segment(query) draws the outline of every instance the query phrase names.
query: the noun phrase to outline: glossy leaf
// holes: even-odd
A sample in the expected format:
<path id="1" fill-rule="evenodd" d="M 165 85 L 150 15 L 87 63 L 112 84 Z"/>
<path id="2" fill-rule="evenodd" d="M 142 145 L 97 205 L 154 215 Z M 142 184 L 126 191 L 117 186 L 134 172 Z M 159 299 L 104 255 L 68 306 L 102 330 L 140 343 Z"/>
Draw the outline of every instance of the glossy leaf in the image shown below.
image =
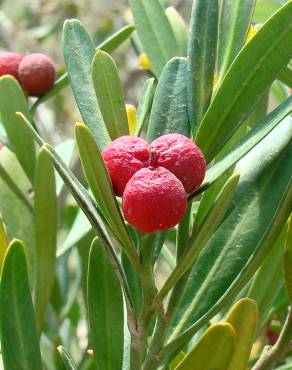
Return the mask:
<path id="1" fill-rule="evenodd" d="M 133 25 L 127 25 L 108 38 L 96 47 L 97 50 L 103 50 L 109 53 L 113 51 L 117 48 L 124 42 L 126 41 L 135 29 Z M 67 72 L 60 76 L 51 89 L 46 93 L 36 100 L 31 109 L 32 114 L 35 112 L 38 106 L 57 94 L 69 84 L 68 74 Z"/>
<path id="2" fill-rule="evenodd" d="M 128 125 L 122 86 L 116 64 L 110 55 L 105 52 L 100 50 L 94 55 L 92 66 L 92 73 L 93 83 L 98 103 L 106 126 L 112 140 L 124 135 L 129 135 Z"/>
<path id="3" fill-rule="evenodd" d="M 135 134 L 139 137 L 141 133 L 145 124 L 147 117 L 150 113 L 153 101 L 155 89 L 155 79 L 153 78 L 149 78 L 151 79 L 146 80 L 145 85 L 144 83 L 143 87 L 139 101 L 139 104 L 137 110 L 137 128 Z"/>
<path id="4" fill-rule="evenodd" d="M 201 123 L 196 139 L 196 143 L 203 151 L 207 161 L 210 162 L 222 148 L 243 121 L 245 120 L 266 90 L 277 76 L 279 70 L 285 66 L 289 62 L 292 52 L 291 34 L 292 28 L 291 20 L 292 12 L 292 3 L 289 1 L 271 18 L 264 24 L 253 38 L 246 45 L 238 55 L 225 77 Z M 222 106 L 224 103 L 224 112 L 222 112 Z M 273 52 L 277 48 L 277 53 Z"/>
<path id="5" fill-rule="evenodd" d="M 202 118 L 209 106 L 212 95 L 217 49 L 218 17 L 219 9 L 218 0 L 194 0 L 192 10 L 187 54 L 188 58 L 186 81 L 187 81 L 187 94 L 189 118 L 194 136 L 195 135 Z"/>
<path id="6" fill-rule="evenodd" d="M 41 331 L 47 304 L 49 301 L 53 286 L 55 275 L 56 252 L 57 236 L 57 206 L 56 189 L 54 169 L 50 157 L 46 151 L 42 149 L 39 154 L 37 162 L 35 188 L 35 199 L 34 203 L 35 209 L 34 215 L 35 219 L 36 257 L 36 261 L 37 275 L 35 291 L 35 303 L 38 327 Z"/>
<path id="7" fill-rule="evenodd" d="M 1 303 L 0 310 L 1 342 L 2 355 L 5 370 L 12 370 L 10 369 L 21 370 L 42 369 L 40 351 L 33 307 L 28 278 L 27 264 L 25 254 L 24 246 L 20 241 L 14 240 L 11 244 L 5 258 L 1 277 L 0 294 Z"/>
<path id="8" fill-rule="evenodd" d="M 232 325 L 225 323 L 219 323 L 211 326 L 204 334 L 200 340 L 190 352 L 174 370 L 201 370 L 203 365 L 205 370 L 226 370 L 234 352 L 235 344 L 235 333 Z"/>
<path id="9" fill-rule="evenodd" d="M 200 188 L 197 191 L 190 195 L 190 199 L 191 198 L 202 192 L 220 177 L 224 173 L 231 167 L 247 154 L 253 148 L 258 144 L 292 111 L 292 97 L 289 97 L 286 101 L 268 115 L 262 122 L 258 124 L 256 128 L 247 134 L 226 156 L 219 161 L 207 171 L 204 181 Z"/>
<path id="10" fill-rule="evenodd" d="M 36 156 L 34 143 L 27 129 L 20 123 L 18 118 L 15 116 L 15 112 L 20 111 L 30 119 L 30 115 L 25 95 L 18 83 L 12 76 L 4 76 L 0 78 L 0 111 L 1 119 L 6 131 L 8 139 L 12 149 L 23 168 L 30 181 L 33 183 L 34 179 L 34 175 Z"/>
<path id="11" fill-rule="evenodd" d="M 277 240 L 271 247 L 271 250 L 263 262 L 257 273 L 248 293 L 248 297 L 254 299 L 258 305 L 260 314 L 259 329 L 265 324 L 268 318 L 272 305 L 276 298 L 283 283 L 283 254 L 285 239 L 287 231 L 285 226 Z"/>
<path id="12" fill-rule="evenodd" d="M 68 352 L 63 346 L 60 346 L 57 348 L 60 355 L 67 370 L 77 370 L 77 368 L 74 362 L 74 361 L 71 356 Z"/>
<path id="13" fill-rule="evenodd" d="M 5 227 L 1 218 L 0 219 L 0 272 L 1 274 L 4 257 L 6 253 L 8 246 L 8 238 L 6 232 Z"/>
<path id="14" fill-rule="evenodd" d="M 63 50 L 65 62 L 68 70 L 68 75 L 73 92 L 82 117 L 85 123 L 90 129 L 94 137 L 96 142 L 101 150 L 110 142 L 110 139 L 101 113 L 99 108 L 92 81 L 92 61 L 95 54 L 95 48 L 87 32 L 81 23 L 77 20 L 68 20 L 64 22 L 63 37 Z"/>
<path id="15" fill-rule="evenodd" d="M 165 12 L 172 28 L 179 48 L 179 52 L 178 56 L 186 56 L 187 50 L 187 26 L 183 18 L 182 17 L 175 8 L 171 6 L 166 9 Z"/>
<path id="16" fill-rule="evenodd" d="M 218 47 L 218 74 L 221 81 L 228 69 L 244 45 L 251 22 L 256 1 L 252 0 L 240 1 L 242 0 L 223 0 L 221 8 L 219 24 Z"/>
<path id="17" fill-rule="evenodd" d="M 133 251 L 133 245 L 127 231 L 117 203 L 112 191 L 111 182 L 100 152 L 88 128 L 82 124 L 76 124 L 75 129 L 75 134 L 82 165 L 89 185 L 96 200 L 97 204 L 105 218 L 124 248 L 126 253 L 130 259 L 135 254 Z"/>
<path id="18" fill-rule="evenodd" d="M 123 344 L 124 320 L 123 299 L 121 287 L 115 273 L 113 266 L 109 260 L 102 244 L 99 240 L 95 239 L 90 250 L 88 278 L 88 295 L 87 299 L 91 340 L 94 356 L 94 362 L 96 370 L 100 369 L 111 370 L 122 369 L 123 357 Z"/>
<path id="19" fill-rule="evenodd" d="M 292 217 L 290 217 L 288 225 L 287 236 L 286 234 L 285 253 L 284 261 L 285 265 L 285 277 L 286 285 L 290 301 L 291 303 L 292 301 Z"/>
<path id="20" fill-rule="evenodd" d="M 135 24 L 139 37 L 141 40 L 145 51 L 149 59 L 154 72 L 157 77 L 159 77 L 165 65 L 170 59 L 178 54 L 178 47 L 176 39 L 164 9 L 160 1 L 158 0 L 128 0 L 133 13 Z"/>
<path id="21" fill-rule="evenodd" d="M 188 136 L 190 131 L 187 108 L 187 95 L 185 78 L 187 62 L 185 58 L 173 58 L 166 66 L 161 75 L 155 94 L 151 112 L 149 125 L 147 133 L 147 138 L 148 142 L 151 142 L 160 136 L 169 133 L 179 133 Z"/>
<path id="22" fill-rule="evenodd" d="M 258 306 L 256 301 L 246 298 L 244 298 L 237 302 L 232 308 L 228 314 L 226 318 L 225 322 L 231 324 L 235 331 L 235 348 L 234 353 L 230 362 L 226 370 L 246 370 L 247 368 L 254 339 L 257 325 L 258 317 Z"/>

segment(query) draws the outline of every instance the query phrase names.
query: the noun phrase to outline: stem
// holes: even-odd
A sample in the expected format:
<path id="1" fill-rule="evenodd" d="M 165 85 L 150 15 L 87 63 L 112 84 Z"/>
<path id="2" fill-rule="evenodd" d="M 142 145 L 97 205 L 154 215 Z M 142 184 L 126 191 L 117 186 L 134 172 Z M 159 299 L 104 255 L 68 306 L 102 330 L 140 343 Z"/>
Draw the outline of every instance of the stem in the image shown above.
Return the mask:
<path id="1" fill-rule="evenodd" d="M 288 307 L 288 312 L 286 320 L 279 337 L 275 345 L 271 347 L 269 346 L 265 347 L 261 357 L 253 368 L 253 370 L 270 370 L 282 359 L 289 347 L 289 345 L 292 339 L 292 306 Z"/>

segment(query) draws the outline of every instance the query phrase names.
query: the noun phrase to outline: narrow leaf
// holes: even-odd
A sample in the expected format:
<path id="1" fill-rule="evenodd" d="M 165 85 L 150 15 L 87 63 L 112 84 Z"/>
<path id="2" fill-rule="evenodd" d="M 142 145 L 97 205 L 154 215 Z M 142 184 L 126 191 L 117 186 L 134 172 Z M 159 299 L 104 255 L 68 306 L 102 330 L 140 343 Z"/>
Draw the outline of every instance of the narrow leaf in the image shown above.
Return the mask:
<path id="1" fill-rule="evenodd" d="M 155 88 L 155 79 L 153 78 L 149 78 L 151 79 L 146 80 L 141 93 L 137 110 L 137 128 L 135 134 L 138 136 L 140 136 L 147 118 L 151 110 L 152 105 L 154 96 Z"/>
<path id="2" fill-rule="evenodd" d="M 218 47 L 218 71 L 219 79 L 221 80 L 239 52 L 244 45 L 251 22 L 256 1 L 252 0 L 240 1 L 242 0 L 222 0 L 219 24 Z"/>
<path id="3" fill-rule="evenodd" d="M 291 58 L 292 50 L 291 36 L 292 28 L 291 18 L 292 16 L 292 4 L 290 0 L 271 18 L 264 24 L 253 38 L 246 45 L 238 55 L 225 77 L 200 125 L 196 140 L 197 145 L 202 149 L 208 163 L 212 160 L 244 120 L 245 120 L 266 90 L 270 86 L 280 70 L 287 65 Z M 221 110 L 224 104 L 224 111 Z"/>
<path id="4" fill-rule="evenodd" d="M 92 72 L 93 83 L 98 103 L 106 126 L 111 139 L 115 139 L 123 135 L 129 135 L 128 125 L 122 86 L 116 64 L 110 55 L 105 52 L 100 50 L 95 55 L 93 59 Z"/>
<path id="5" fill-rule="evenodd" d="M 37 332 L 33 306 L 29 286 L 27 266 L 24 247 L 21 241 L 16 240 L 11 243 L 5 258 L 1 277 L 0 296 L 1 303 L 0 310 L 1 345 L 3 361 L 5 370 L 29 370 L 33 369 L 42 370 L 40 351 Z"/>
<path id="6" fill-rule="evenodd" d="M 179 54 L 176 56 L 186 56 L 187 50 L 187 26 L 183 18 L 182 17 L 174 7 L 168 7 L 165 12 L 172 28 L 179 48 Z"/>
<path id="7" fill-rule="evenodd" d="M 132 9 L 136 27 L 140 39 L 141 39 L 144 49 L 147 54 L 156 76 L 159 77 L 164 67 L 169 60 L 178 54 L 178 47 L 176 39 L 163 7 L 159 0 L 129 0 L 130 7 Z"/>
<path id="8" fill-rule="evenodd" d="M 99 207 L 105 218 L 119 240 L 121 241 L 126 253 L 131 260 L 133 259 L 135 254 L 133 250 L 133 245 L 127 231 L 117 203 L 112 191 L 112 188 L 108 173 L 99 150 L 90 132 L 86 126 L 82 124 L 77 124 L 75 127 L 75 134 L 81 161 L 88 182 Z"/>
<path id="9" fill-rule="evenodd" d="M 0 219 L 0 274 L 1 274 L 4 257 L 8 248 L 8 239 L 3 222 L 1 218 Z"/>
<path id="10" fill-rule="evenodd" d="M 290 97 L 267 116 L 261 123 L 257 125 L 257 127 L 246 135 L 228 154 L 207 171 L 204 181 L 200 188 L 194 193 L 189 196 L 192 198 L 203 191 L 219 178 L 225 172 L 242 158 L 253 148 L 258 144 L 292 111 L 292 97 Z"/>
<path id="11" fill-rule="evenodd" d="M 284 259 L 285 263 L 285 277 L 286 285 L 290 301 L 291 303 L 292 301 L 292 217 L 290 217 L 288 225 L 287 235 L 286 236 L 285 251 L 285 255 Z"/>
<path id="12" fill-rule="evenodd" d="M 218 19 L 219 8 L 218 4 L 218 0 L 194 0 L 192 9 L 187 56 L 188 54 L 187 74 L 186 78 L 187 84 L 187 93 L 189 118 L 194 136 L 202 119 L 208 107 L 212 96 L 216 57 L 217 47 Z"/>
<path id="13" fill-rule="evenodd" d="M 123 299 L 121 287 L 115 273 L 113 266 L 108 259 L 101 241 L 95 239 L 90 250 L 88 278 L 88 295 L 87 299 L 91 340 L 94 356 L 95 369 L 112 370 L 122 369 L 123 357 L 123 342 L 124 322 Z M 98 283 L 98 290 L 96 288 Z"/>
<path id="14" fill-rule="evenodd" d="M 283 83 L 289 87 L 291 90 L 292 88 L 292 66 L 291 64 L 286 67 L 282 69 L 282 70 L 278 76 L 278 79 Z"/>
<path id="15" fill-rule="evenodd" d="M 176 368 L 175 370 L 201 370 L 203 365 L 205 370 L 226 370 L 234 352 L 235 344 L 235 333 L 232 325 L 225 323 L 219 323 L 211 326 L 204 334 L 200 340 L 191 351 L 182 361 Z"/>
<path id="16" fill-rule="evenodd" d="M 68 20 L 64 22 L 63 37 L 63 50 L 65 62 L 68 70 L 68 75 L 73 92 L 82 117 L 85 123 L 90 129 L 94 137 L 96 142 L 101 150 L 110 142 L 110 140 L 102 115 L 99 108 L 92 81 L 92 73 L 91 68 L 92 62 L 95 52 L 95 48 L 90 37 L 82 24 L 77 20 Z"/>
<path id="17" fill-rule="evenodd" d="M 74 361 L 68 351 L 62 346 L 58 346 L 57 349 L 60 354 L 60 355 L 67 370 L 77 370 L 77 368 L 74 362 Z"/>
<path id="18" fill-rule="evenodd" d="M 250 357 L 250 354 L 253 343 L 257 325 L 258 317 L 258 308 L 257 303 L 253 300 L 245 298 L 237 302 L 232 308 L 225 320 L 227 323 L 231 324 L 235 331 L 235 348 L 234 353 L 228 367 L 225 369 L 230 370 L 246 370 L 248 365 L 248 361 Z"/>
<path id="19" fill-rule="evenodd" d="M 27 129 L 19 121 L 15 114 L 16 111 L 20 111 L 30 119 L 30 115 L 26 98 L 21 88 L 15 79 L 10 76 L 4 76 L 0 78 L 0 112 L 1 120 L 5 128 L 9 142 L 13 151 L 31 182 L 33 183 L 34 179 L 34 175 L 36 156 L 34 143 Z"/>
<path id="20" fill-rule="evenodd" d="M 42 328 L 46 307 L 50 297 L 53 286 L 55 274 L 56 253 L 57 235 L 57 206 L 56 189 L 54 169 L 50 157 L 46 151 L 42 149 L 39 154 L 37 163 L 35 187 L 35 227 L 37 271 L 37 275 L 35 291 L 35 303 L 38 327 L 39 331 Z"/>
<path id="21" fill-rule="evenodd" d="M 169 133 L 179 133 L 189 137 L 190 131 L 187 108 L 187 95 L 185 78 L 187 62 L 185 58 L 173 58 L 166 66 L 161 75 L 156 91 L 151 112 L 149 125 L 147 133 L 147 138 L 148 142 L 151 142 L 160 136 Z"/>

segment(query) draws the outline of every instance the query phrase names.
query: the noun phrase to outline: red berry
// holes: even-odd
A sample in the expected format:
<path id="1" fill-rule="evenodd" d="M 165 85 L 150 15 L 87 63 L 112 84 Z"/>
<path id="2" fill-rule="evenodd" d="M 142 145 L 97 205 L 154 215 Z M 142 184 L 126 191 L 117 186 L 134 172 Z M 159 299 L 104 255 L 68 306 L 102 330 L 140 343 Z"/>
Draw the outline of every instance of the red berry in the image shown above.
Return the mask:
<path id="1" fill-rule="evenodd" d="M 174 226 L 181 221 L 185 213 L 187 206 L 187 195 L 181 182 L 171 173 L 163 167 L 155 168 L 144 168 L 135 173 L 128 183 L 124 191 L 122 207 L 125 219 L 132 225 L 144 233 L 151 233 L 166 230 Z"/>
<path id="2" fill-rule="evenodd" d="M 19 80 L 23 89 L 31 96 L 41 96 L 51 88 L 54 83 L 56 74 L 54 65 L 50 58 L 44 54 L 38 53 L 34 53 L 28 55 L 23 58 L 19 66 Z"/>
<path id="3" fill-rule="evenodd" d="M 151 143 L 151 148 L 155 149 L 158 155 L 157 166 L 162 166 L 174 174 L 182 183 L 187 193 L 190 193 L 197 189 L 201 184 L 204 178 L 206 170 L 206 163 L 202 151 L 196 146 L 192 140 L 180 134 L 168 134 L 159 137 Z"/>
<path id="4" fill-rule="evenodd" d="M 110 143 L 104 150 L 102 155 L 106 165 L 112 182 L 114 193 L 118 196 L 122 196 L 125 188 L 128 182 L 135 173 L 149 164 L 150 152 L 150 148 L 146 141 L 140 138 L 131 136 L 123 136 Z"/>
<path id="5" fill-rule="evenodd" d="M 17 53 L 11 52 L 0 52 L 0 76 L 6 75 L 10 75 L 17 79 L 18 79 L 18 68 L 20 63 L 23 58 L 23 55 Z"/>

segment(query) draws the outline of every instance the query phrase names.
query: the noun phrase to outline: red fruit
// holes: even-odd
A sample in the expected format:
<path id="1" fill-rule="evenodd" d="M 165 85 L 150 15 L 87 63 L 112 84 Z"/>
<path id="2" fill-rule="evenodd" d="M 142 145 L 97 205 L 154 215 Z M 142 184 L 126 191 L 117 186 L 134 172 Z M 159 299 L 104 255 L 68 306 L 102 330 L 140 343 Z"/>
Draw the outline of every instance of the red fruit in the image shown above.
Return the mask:
<path id="1" fill-rule="evenodd" d="M 181 182 L 171 173 L 162 167 L 152 168 L 144 168 L 135 173 L 127 184 L 123 194 L 123 200 L 122 207 L 125 219 L 132 225 L 144 233 L 151 233 L 168 229 L 180 222 L 184 215 L 187 207 L 187 195 Z"/>
<path id="2" fill-rule="evenodd" d="M 122 196 L 125 188 L 128 182 L 135 173 L 149 164 L 150 152 L 150 148 L 146 141 L 140 138 L 131 136 L 123 136 L 110 143 L 104 150 L 102 155 L 106 165 L 112 182 L 114 193 L 118 196 Z"/>
<path id="3" fill-rule="evenodd" d="M 0 52 L 0 76 L 5 75 L 12 75 L 14 78 L 19 79 L 18 74 L 18 68 L 20 63 L 23 58 L 23 55 L 17 53 L 11 52 Z"/>
<path id="4" fill-rule="evenodd" d="M 19 74 L 19 80 L 23 89 L 31 96 L 41 96 L 51 88 L 54 83 L 56 74 L 54 65 L 50 58 L 44 54 L 38 53 L 34 53 L 28 55 L 23 58 L 19 66 L 18 72 Z"/>
<path id="5" fill-rule="evenodd" d="M 188 138 L 180 134 L 168 134 L 159 137 L 151 143 L 151 148 L 155 149 L 157 153 L 157 166 L 162 166 L 174 174 L 182 183 L 187 193 L 190 193 L 197 189 L 201 184 L 204 178 L 206 170 L 206 163 L 202 151 Z"/>

